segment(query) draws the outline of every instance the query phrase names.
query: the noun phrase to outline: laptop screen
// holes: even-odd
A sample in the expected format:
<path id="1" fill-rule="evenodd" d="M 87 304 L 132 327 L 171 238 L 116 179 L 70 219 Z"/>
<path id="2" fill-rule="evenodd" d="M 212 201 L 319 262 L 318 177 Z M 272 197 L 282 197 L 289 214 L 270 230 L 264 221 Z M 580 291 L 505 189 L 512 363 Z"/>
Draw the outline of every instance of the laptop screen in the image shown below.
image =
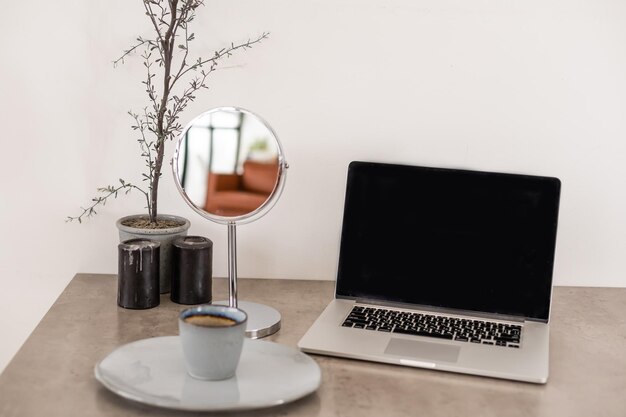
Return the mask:
<path id="1" fill-rule="evenodd" d="M 549 313 L 561 182 L 555 177 L 547 177 L 354 161 L 349 165 L 343 219 L 336 291 L 338 298 L 360 298 L 525 317 L 547 322 Z"/>

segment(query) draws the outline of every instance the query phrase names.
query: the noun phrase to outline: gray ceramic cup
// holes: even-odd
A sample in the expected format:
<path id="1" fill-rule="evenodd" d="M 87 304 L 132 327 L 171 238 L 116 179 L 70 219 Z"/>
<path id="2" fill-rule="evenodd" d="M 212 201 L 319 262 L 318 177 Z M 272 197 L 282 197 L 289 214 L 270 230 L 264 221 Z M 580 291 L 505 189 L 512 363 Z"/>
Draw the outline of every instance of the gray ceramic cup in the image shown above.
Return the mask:
<path id="1" fill-rule="evenodd" d="M 242 310 L 232 307 L 216 305 L 202 305 L 186 309 L 181 312 L 178 319 L 180 336 L 186 368 L 189 375 L 195 378 L 203 380 L 224 380 L 234 376 L 240 359 L 244 340 L 247 320 L 247 314 Z"/>

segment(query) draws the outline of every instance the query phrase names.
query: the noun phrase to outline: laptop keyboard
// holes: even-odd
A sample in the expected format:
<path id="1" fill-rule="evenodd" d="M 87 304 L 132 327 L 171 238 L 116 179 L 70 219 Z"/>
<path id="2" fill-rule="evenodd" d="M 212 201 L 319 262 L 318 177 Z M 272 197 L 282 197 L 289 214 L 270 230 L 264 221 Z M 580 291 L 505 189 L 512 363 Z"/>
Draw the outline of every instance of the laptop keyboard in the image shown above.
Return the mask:
<path id="1" fill-rule="evenodd" d="M 430 337 L 458 341 L 515 348 L 519 348 L 522 326 L 503 323 L 417 313 L 379 308 L 355 306 L 342 324 L 343 327 L 358 328 L 368 330 Z"/>

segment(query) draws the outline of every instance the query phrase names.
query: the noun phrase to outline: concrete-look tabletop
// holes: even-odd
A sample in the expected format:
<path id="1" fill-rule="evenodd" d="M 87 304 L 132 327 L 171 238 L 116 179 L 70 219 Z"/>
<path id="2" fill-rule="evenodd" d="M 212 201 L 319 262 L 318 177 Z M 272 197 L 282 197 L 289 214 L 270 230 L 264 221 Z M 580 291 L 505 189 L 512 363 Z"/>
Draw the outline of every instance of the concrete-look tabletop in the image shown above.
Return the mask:
<path id="1" fill-rule="evenodd" d="M 551 315 L 550 376 L 547 385 L 542 385 L 313 355 L 322 369 L 322 384 L 316 393 L 286 405 L 244 412 L 231 412 L 228 416 L 413 416 L 626 416 L 626 288 L 555 287 Z M 177 334 L 177 314 L 186 307 L 170 302 L 168 293 L 161 296 L 161 306 L 147 310 L 125 310 L 116 305 L 117 280 L 115 275 L 77 274 L 0 376 L 0 417 L 25 416 L 140 416 L 221 415 L 225 413 L 184 413 L 143 405 L 121 398 L 105 389 L 94 377 L 94 365 L 120 345 L 144 338 Z M 283 315 L 282 329 L 266 339 L 294 347 L 333 296 L 333 282 L 320 281 L 239 279 L 238 294 L 240 300 L 260 302 L 278 309 Z M 227 299 L 227 280 L 219 279 L 213 281 L 214 299 Z"/>

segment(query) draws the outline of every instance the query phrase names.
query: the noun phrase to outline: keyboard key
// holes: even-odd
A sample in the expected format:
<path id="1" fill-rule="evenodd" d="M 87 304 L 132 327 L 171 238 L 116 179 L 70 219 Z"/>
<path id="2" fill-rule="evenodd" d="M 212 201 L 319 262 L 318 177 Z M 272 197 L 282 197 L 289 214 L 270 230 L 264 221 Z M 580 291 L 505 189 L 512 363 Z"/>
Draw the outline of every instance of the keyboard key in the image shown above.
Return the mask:
<path id="1" fill-rule="evenodd" d="M 518 336 L 512 337 L 514 336 L 501 335 L 494 338 L 496 341 L 509 342 L 519 343 L 519 338 Z"/>
<path id="2" fill-rule="evenodd" d="M 435 338 L 452 340 L 453 339 L 453 335 L 448 333 L 428 333 L 428 332 L 406 329 L 394 329 L 394 333 L 407 334 L 419 336 L 431 337 Z"/>

